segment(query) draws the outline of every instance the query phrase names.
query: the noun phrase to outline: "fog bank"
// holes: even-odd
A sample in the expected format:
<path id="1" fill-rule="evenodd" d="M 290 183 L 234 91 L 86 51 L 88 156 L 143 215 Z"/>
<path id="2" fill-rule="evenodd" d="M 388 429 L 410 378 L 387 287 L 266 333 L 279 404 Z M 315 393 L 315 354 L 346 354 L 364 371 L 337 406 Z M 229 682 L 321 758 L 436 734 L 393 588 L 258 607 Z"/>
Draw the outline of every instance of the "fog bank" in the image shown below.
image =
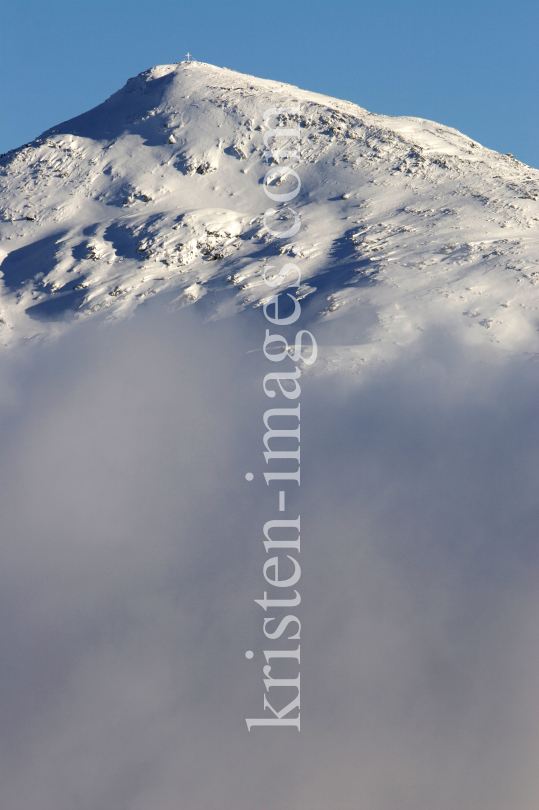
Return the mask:
<path id="1" fill-rule="evenodd" d="M 262 317 L 204 324 L 190 308 L 167 314 L 151 305 L 127 323 L 97 329 L 90 323 L 51 345 L 33 347 L 1 359 L 0 461 L 2 661 L 2 810 L 311 810 L 465 810 L 536 810 L 539 795 L 536 771 L 539 634 L 537 584 L 538 364 L 478 350 L 468 356 L 443 333 L 431 333 L 394 363 L 368 370 L 357 379 L 341 374 L 302 378 L 302 487 L 293 503 L 302 514 L 302 730 L 246 729 L 244 718 L 262 715 L 262 611 L 254 602 L 264 591 L 262 523 L 276 516 L 275 497 L 263 483 L 262 413 L 277 404 L 263 395 Z"/>

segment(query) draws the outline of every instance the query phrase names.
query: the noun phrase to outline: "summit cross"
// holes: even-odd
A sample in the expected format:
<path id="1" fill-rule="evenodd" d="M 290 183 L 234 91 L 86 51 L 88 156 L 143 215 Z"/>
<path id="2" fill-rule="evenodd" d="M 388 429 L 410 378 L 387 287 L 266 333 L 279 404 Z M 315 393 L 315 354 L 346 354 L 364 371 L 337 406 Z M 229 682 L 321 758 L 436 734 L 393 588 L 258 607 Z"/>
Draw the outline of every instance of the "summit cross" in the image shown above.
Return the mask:
<path id="1" fill-rule="evenodd" d="M 188 63 L 191 59 L 191 54 L 189 52 L 186 55 Z"/>

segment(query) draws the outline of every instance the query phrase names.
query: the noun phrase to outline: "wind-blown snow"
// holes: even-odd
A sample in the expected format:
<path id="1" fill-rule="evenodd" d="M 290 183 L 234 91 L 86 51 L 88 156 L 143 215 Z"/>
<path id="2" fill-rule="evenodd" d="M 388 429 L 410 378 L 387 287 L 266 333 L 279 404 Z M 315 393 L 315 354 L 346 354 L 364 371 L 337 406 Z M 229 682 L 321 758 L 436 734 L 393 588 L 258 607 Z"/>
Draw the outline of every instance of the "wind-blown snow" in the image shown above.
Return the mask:
<path id="1" fill-rule="evenodd" d="M 96 109 L 49 130 L 29 145 L 3 156 L 0 162 L 0 254 L 3 285 L 0 306 L 3 342 L 58 332 L 61 324 L 105 311 L 111 318 L 126 315 L 150 296 L 175 293 L 176 306 L 199 301 L 209 317 L 221 317 L 258 304 L 267 294 L 261 269 L 279 254 L 300 257 L 304 284 L 299 292 L 310 316 L 326 322 L 350 313 L 358 329 L 348 345 L 324 352 L 328 361 L 356 368 L 413 341 L 431 324 L 446 325 L 465 343 L 495 342 L 505 350 L 537 352 L 539 256 L 539 171 L 485 148 L 455 130 L 423 119 L 374 115 L 353 104 L 205 64 L 184 62 L 144 71 Z M 262 214 L 269 205 L 260 182 L 268 166 L 263 159 L 263 114 L 269 107 L 300 105 L 301 157 L 295 166 L 303 186 L 295 202 L 303 226 L 294 240 L 275 239 L 262 227 Z"/>

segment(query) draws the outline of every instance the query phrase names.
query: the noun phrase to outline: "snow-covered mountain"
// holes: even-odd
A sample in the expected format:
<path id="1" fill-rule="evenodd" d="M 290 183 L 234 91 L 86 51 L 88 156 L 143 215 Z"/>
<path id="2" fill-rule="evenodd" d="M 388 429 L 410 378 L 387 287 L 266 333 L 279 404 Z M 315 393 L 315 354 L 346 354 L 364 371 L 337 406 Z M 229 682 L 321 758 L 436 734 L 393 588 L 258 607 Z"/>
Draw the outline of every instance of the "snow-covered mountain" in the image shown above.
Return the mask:
<path id="1" fill-rule="evenodd" d="M 153 68 L 128 81 L 124 87 L 95 109 L 45 132 L 38 139 L 0 158 L 1 341 L 4 345 L 19 339 L 58 333 L 72 321 L 105 312 L 112 318 L 130 313 L 149 296 L 164 295 L 175 306 L 196 302 L 211 317 L 221 317 L 258 304 L 269 294 L 261 272 L 279 253 L 290 257 L 301 266 L 302 283 L 297 292 L 309 317 L 327 322 L 351 313 L 355 327 L 346 346 L 326 347 L 326 356 L 356 366 L 413 341 L 430 325 L 447 325 L 463 342 L 495 342 L 507 350 L 538 352 L 539 297 L 535 286 L 539 279 L 539 172 L 506 155 L 495 153 L 451 128 L 418 118 L 377 116 L 353 104 L 206 64 L 185 62 Z M 262 224 L 269 202 L 261 185 L 266 170 L 263 114 L 268 108 L 300 106 L 299 115 L 280 116 L 282 126 L 288 117 L 301 127 L 299 160 L 288 160 L 301 178 L 301 190 L 293 205 L 303 220 L 301 230 L 291 239 L 275 238 Z"/>
<path id="2" fill-rule="evenodd" d="M 0 158 L 0 420 L 1 810 L 518 810 L 538 810 L 537 749 L 539 670 L 538 520 L 539 432 L 537 369 L 539 304 L 539 172 L 430 121 L 373 115 L 355 105 L 208 65 L 184 62 L 143 72 L 102 105 Z M 318 341 L 318 359 L 301 378 L 301 481 L 268 486 L 264 474 L 285 464 L 299 465 L 299 420 L 278 410 L 300 403 L 264 389 L 264 378 L 275 369 L 261 351 L 267 322 L 259 305 L 276 291 L 263 282 L 289 262 L 300 268 L 301 320 L 282 335 L 310 328 Z M 261 599 L 274 585 L 293 595 L 284 578 L 265 573 L 278 533 L 301 516 L 301 561 L 302 729 L 247 729 L 246 719 L 283 711 L 278 678 L 296 678 L 300 640 Z M 290 212 L 264 193 L 266 140 L 284 151 L 298 149 L 298 139 L 268 135 L 274 125 L 300 130 L 299 158 L 281 155 L 279 168 L 293 166 L 302 188 L 290 205 L 301 216 L 301 228 L 289 239 L 274 235 Z M 290 176 L 270 182 L 277 194 L 296 187 Z M 263 122 L 267 109 L 299 106 L 299 112 L 275 115 Z"/>

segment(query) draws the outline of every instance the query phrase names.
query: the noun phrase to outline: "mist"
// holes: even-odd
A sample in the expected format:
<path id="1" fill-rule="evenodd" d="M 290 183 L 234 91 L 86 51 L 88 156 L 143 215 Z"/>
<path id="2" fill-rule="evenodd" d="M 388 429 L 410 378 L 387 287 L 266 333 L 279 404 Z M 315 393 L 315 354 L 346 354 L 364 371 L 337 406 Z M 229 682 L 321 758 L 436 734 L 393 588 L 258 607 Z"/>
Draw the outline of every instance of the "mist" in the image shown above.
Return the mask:
<path id="1" fill-rule="evenodd" d="M 395 361 L 367 369 L 355 379 L 344 373 L 302 375 L 302 484 L 291 505 L 302 515 L 302 729 L 246 729 L 245 718 L 262 716 L 262 612 L 254 600 L 264 591 L 262 524 L 275 516 L 275 496 L 263 482 L 262 414 L 268 406 L 261 382 L 268 365 L 261 352 L 263 315 L 205 323 L 192 308 L 166 313 L 154 303 L 117 325 L 84 324 L 53 343 L 25 347 L 1 358 L 0 449 L 2 668 L 0 699 L 2 718 L 2 810 L 327 810 L 508 810 L 536 810 L 539 794 L 536 772 L 539 623 L 537 528 L 539 476 L 536 361 L 501 355 L 496 348 L 465 350 L 444 332 L 432 331 Z"/>

